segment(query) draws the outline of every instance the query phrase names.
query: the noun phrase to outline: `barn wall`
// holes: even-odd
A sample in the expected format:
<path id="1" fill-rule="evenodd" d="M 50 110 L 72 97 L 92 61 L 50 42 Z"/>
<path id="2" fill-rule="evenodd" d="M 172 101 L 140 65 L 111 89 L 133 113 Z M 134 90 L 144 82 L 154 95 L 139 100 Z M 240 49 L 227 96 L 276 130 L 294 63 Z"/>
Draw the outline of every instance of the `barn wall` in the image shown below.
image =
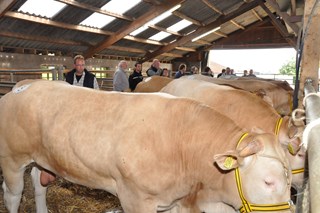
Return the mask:
<path id="1" fill-rule="evenodd" d="M 73 69 L 73 57 L 59 56 L 37 55 L 28 54 L 8 53 L 0 53 L 0 70 L 17 69 L 37 69 L 42 68 L 41 65 L 52 65 L 63 66 L 67 69 Z M 92 68 L 97 67 L 105 67 L 109 70 L 116 70 L 117 67 L 120 60 L 100 59 L 86 59 L 86 66 L 88 70 L 92 70 Z M 128 61 L 128 71 L 132 71 L 134 67 L 135 61 Z M 143 65 L 143 73 L 151 66 L 151 62 L 144 62 Z M 172 65 L 167 63 L 162 63 L 161 66 L 172 70 Z"/>

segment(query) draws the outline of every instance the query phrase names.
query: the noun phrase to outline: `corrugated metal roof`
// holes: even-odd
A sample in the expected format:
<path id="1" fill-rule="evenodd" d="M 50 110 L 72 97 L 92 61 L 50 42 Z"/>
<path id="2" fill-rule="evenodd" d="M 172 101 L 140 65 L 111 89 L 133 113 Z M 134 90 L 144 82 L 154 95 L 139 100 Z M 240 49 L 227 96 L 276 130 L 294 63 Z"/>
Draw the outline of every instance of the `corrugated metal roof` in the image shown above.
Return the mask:
<path id="1" fill-rule="evenodd" d="M 12 0 L 12 4 L 5 8 L 0 10 L 0 51 L 14 51 L 14 48 L 25 49 L 45 50 L 54 52 L 58 51 L 62 54 L 83 54 L 88 57 L 100 55 L 107 55 L 137 58 L 144 60 L 150 60 L 155 57 L 170 61 L 191 54 L 196 51 L 209 50 L 219 44 L 225 44 L 238 34 L 245 32 L 256 23 L 264 21 L 269 23 L 275 19 L 285 27 L 283 20 L 278 18 L 277 9 L 259 0 L 252 1 L 234 0 L 151 0 L 144 0 L 123 14 L 124 18 L 117 18 L 101 29 L 83 29 L 78 24 L 111 0 L 92 1 L 88 0 L 77 0 L 70 3 L 50 20 L 33 14 L 23 14 L 17 11 L 27 0 Z M 183 19 L 193 22 L 193 24 L 158 42 L 150 41 L 149 38 L 159 32 L 163 31 Z M 175 11 L 168 17 L 134 37 L 127 35 L 167 10 L 181 2 L 181 7 Z M 278 39 L 266 39 L 261 43 L 262 47 L 267 40 L 274 42 L 273 46 L 279 45 L 283 46 L 286 41 L 289 47 L 288 38 L 296 41 L 297 35 L 279 31 L 282 29 L 273 28 L 271 32 L 269 27 L 266 33 Z M 216 32 L 208 35 L 195 42 L 190 41 L 206 31 L 210 30 L 218 26 L 222 27 Z M 271 18 L 259 4 L 265 4 L 272 14 Z M 252 42 L 244 40 L 240 42 L 242 47 L 249 46 Z M 255 40 L 254 35 L 250 34 L 246 39 Z M 279 42 L 279 34 L 283 39 Z M 236 47 L 236 42 L 231 44 Z M 121 4 L 121 0 L 117 1 Z"/>

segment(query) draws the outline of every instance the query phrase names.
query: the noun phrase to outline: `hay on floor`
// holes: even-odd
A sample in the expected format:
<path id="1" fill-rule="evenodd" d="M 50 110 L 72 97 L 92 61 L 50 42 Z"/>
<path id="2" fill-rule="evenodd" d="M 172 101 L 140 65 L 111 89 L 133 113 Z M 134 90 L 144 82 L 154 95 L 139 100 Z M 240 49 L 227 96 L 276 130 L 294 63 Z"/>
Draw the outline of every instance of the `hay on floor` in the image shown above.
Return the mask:
<path id="1" fill-rule="evenodd" d="M 101 190 L 97 190 L 71 183 L 63 179 L 58 177 L 54 183 L 50 184 L 47 191 L 47 204 L 49 213 L 103 213 L 107 211 L 111 211 L 117 209 L 122 209 L 118 198 L 107 192 Z M 36 212 L 35 208 L 34 191 L 31 180 L 30 174 L 31 170 L 31 166 L 27 168 L 24 176 L 25 184 L 20 206 L 19 213 Z M 0 186 L 0 212 L 3 213 L 7 212 L 4 205 L 3 196 L 3 190 Z M 0 171 L 0 183 L 3 183 L 3 178 L 1 168 Z"/>

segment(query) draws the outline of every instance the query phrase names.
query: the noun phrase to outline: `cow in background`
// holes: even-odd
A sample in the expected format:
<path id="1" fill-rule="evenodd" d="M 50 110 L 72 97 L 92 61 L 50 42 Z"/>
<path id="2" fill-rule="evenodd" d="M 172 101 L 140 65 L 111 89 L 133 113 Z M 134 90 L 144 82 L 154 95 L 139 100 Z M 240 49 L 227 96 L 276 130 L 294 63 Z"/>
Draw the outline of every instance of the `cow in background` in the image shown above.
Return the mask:
<path id="1" fill-rule="evenodd" d="M 282 87 L 267 81 L 255 80 L 253 77 L 247 80 L 219 79 L 215 78 L 211 78 L 201 75 L 193 75 L 191 76 L 185 76 L 182 78 L 201 80 L 221 85 L 226 85 L 245 90 L 253 93 L 257 93 L 262 94 L 262 92 L 272 100 L 272 105 L 280 115 L 290 115 L 292 111 L 293 92 L 282 88 Z"/>
<path id="2" fill-rule="evenodd" d="M 17 213 L 23 189 L 23 174 L 27 165 L 35 161 L 39 166 L 60 176 L 71 182 L 98 189 L 103 189 L 119 197 L 122 207 L 126 213 L 139 213 L 143 212 L 154 213 L 158 210 L 169 210 L 175 203 L 183 198 L 197 196 L 199 191 L 212 192 L 211 203 L 223 204 L 226 208 L 241 209 L 243 201 L 238 194 L 236 177 L 241 178 L 240 182 L 243 194 L 248 202 L 259 206 L 270 205 L 281 209 L 285 212 L 290 212 L 290 194 L 291 176 L 287 159 L 274 134 L 249 133 L 235 124 L 232 120 L 204 104 L 188 99 L 175 97 L 163 94 L 136 94 L 98 91 L 81 87 L 77 87 L 49 81 L 39 81 L 17 88 L 0 99 L 0 163 L 4 178 L 3 184 L 5 204 L 10 213 Z M 37 202 L 37 212 L 46 213 L 45 190 L 36 190 Z M 167 131 L 159 131 L 159 127 L 167 126 Z M 139 132 L 135 131 L 137 126 L 142 126 Z M 165 108 L 170 108 L 170 112 L 164 113 Z"/>
<path id="3" fill-rule="evenodd" d="M 137 85 L 136 89 L 133 91 L 136 92 L 148 93 L 153 92 L 158 92 L 166 85 L 174 79 L 160 76 L 153 76 L 145 79 Z"/>

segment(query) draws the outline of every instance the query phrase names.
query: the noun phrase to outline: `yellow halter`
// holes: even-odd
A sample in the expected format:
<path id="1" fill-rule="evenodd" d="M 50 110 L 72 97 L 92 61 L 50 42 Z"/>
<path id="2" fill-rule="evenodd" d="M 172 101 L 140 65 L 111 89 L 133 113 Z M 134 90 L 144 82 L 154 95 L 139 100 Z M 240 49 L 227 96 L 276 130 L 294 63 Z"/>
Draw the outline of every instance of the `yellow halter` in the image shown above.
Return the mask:
<path id="1" fill-rule="evenodd" d="M 239 168 L 236 168 L 235 171 L 235 176 L 238 192 L 243 205 L 239 208 L 239 212 L 242 213 L 248 213 L 254 211 L 274 211 L 289 210 L 293 204 L 291 200 L 290 201 L 276 204 L 253 204 L 248 202 L 243 193 L 241 179 L 239 171 Z M 238 142 L 237 147 L 238 149 L 238 147 L 242 141 L 248 134 L 249 133 L 244 133 L 240 138 Z"/>
<path id="2" fill-rule="evenodd" d="M 283 118 L 281 117 L 277 120 L 274 133 L 276 134 L 274 135 L 278 135 L 280 130 L 281 125 L 283 121 Z"/>

